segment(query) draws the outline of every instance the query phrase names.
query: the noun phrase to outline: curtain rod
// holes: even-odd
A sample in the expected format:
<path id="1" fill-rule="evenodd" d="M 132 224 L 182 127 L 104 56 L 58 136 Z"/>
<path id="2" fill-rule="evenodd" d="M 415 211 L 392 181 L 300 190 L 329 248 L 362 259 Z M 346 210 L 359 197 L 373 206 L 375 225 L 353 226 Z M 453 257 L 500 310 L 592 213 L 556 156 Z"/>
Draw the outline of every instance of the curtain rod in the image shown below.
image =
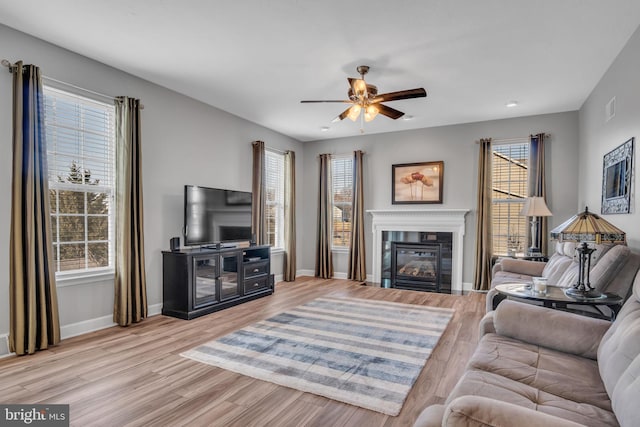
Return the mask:
<path id="1" fill-rule="evenodd" d="M 345 153 L 324 153 L 318 154 L 318 158 L 323 154 L 328 154 L 332 156 L 345 157 L 353 155 L 355 151 L 361 151 L 363 155 L 367 153 L 366 152 L 362 150 L 353 150 L 353 151 Z"/>
<path id="2" fill-rule="evenodd" d="M 517 137 L 509 138 L 493 139 L 492 137 L 491 142 L 494 143 L 506 143 L 511 142 L 528 141 L 531 137 L 536 135 L 529 135 L 531 136 Z M 549 138 L 552 136 L 549 134 L 545 133 L 544 136 L 545 138 Z M 477 140 L 475 142 L 476 144 L 481 143 L 479 142 L 481 141 Z"/>
<path id="3" fill-rule="evenodd" d="M 292 150 L 283 150 L 275 148 L 265 146 L 265 150 L 267 151 L 271 151 L 280 154 L 286 154 L 290 152 L 295 152 Z"/>
<path id="4" fill-rule="evenodd" d="M 80 87 L 67 82 L 62 81 L 46 76 L 41 77 L 47 81 L 52 82 L 68 87 L 84 92 L 89 93 L 93 95 L 99 96 L 110 100 L 115 101 L 117 97 L 90 90 L 85 88 Z M 142 110 L 144 109 L 144 105 L 140 103 L 140 109 Z"/>
<path id="5" fill-rule="evenodd" d="M 77 86 L 67 82 L 62 81 L 43 75 L 42 79 L 81 91 L 114 101 L 116 100 L 116 97 L 91 90 Z M 4 58 L 0 62 L 2 66 L 4 66 L 9 69 L 10 73 L 17 66 Z M 144 109 L 144 105 L 140 103 L 140 109 Z"/>
<path id="6" fill-rule="evenodd" d="M 10 72 L 11 70 L 12 69 L 16 66 L 9 61 L 5 59 L 2 59 L 0 62 L 1 65 L 9 69 Z"/>

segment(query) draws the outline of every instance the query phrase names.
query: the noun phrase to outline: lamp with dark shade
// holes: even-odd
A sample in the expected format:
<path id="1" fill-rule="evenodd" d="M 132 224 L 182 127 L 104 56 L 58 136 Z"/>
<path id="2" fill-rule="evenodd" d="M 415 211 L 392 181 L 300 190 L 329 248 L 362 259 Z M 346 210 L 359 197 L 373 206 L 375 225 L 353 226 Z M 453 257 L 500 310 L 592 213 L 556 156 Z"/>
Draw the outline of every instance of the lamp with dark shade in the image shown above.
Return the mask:
<path id="1" fill-rule="evenodd" d="M 522 209 L 519 214 L 521 216 L 531 217 L 531 246 L 528 250 L 529 255 L 534 255 L 541 252 L 538 243 L 538 233 L 537 233 L 539 217 L 553 216 L 548 208 L 543 197 L 534 196 L 526 198 Z"/>
<path id="2" fill-rule="evenodd" d="M 592 242 L 596 244 L 606 243 L 621 244 L 626 244 L 626 233 L 616 227 L 599 216 L 588 211 L 588 207 L 585 207 L 585 211 L 572 217 L 551 231 L 551 236 L 561 241 L 575 242 L 580 244 L 577 249 L 579 256 L 579 273 L 577 283 L 565 291 L 568 296 L 578 298 L 599 298 L 602 294 L 594 289 L 591 285 L 589 279 L 591 256 L 595 249 L 589 246 L 587 242 Z"/>

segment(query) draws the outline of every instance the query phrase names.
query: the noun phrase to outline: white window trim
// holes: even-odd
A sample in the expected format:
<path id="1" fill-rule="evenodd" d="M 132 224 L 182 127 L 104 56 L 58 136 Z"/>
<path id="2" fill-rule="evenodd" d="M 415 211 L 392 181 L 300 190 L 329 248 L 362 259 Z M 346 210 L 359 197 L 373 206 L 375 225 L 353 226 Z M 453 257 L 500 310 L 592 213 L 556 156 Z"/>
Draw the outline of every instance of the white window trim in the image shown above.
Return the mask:
<path id="1" fill-rule="evenodd" d="M 528 139 L 521 139 L 523 140 L 508 141 L 510 142 L 495 143 L 492 149 L 498 146 L 527 145 L 529 153 L 527 157 L 527 162 L 531 161 L 530 160 L 531 141 Z M 491 205 L 499 205 L 503 204 L 506 205 L 511 204 L 522 203 L 522 201 L 518 199 L 491 199 Z M 502 254 L 494 253 L 493 256 L 505 256 Z M 528 194 L 528 187 L 525 196 L 525 198 Z M 524 248 L 525 254 L 526 252 L 526 248 Z M 529 166 L 527 163 L 527 167 Z M 495 252 L 495 246 L 494 249 Z"/>
<path id="2" fill-rule="evenodd" d="M 333 166 L 333 159 L 349 159 L 353 160 L 352 154 L 344 153 L 346 154 L 336 154 L 331 156 L 331 173 L 332 177 L 331 188 L 331 201 L 332 213 L 333 211 L 334 204 L 333 185 L 333 173 L 334 175 Z M 333 226 L 334 222 L 332 216 L 331 225 L 331 251 L 337 253 L 348 253 L 350 250 L 350 245 L 348 244 L 344 246 L 338 246 L 334 245 L 333 240 Z M 353 181 L 352 183 L 352 195 L 353 193 Z M 353 221 L 353 218 L 350 220 Z"/>
<path id="3" fill-rule="evenodd" d="M 276 236 L 280 237 L 280 241 L 278 246 L 271 246 L 272 253 L 276 253 L 284 252 L 284 239 L 285 241 L 284 232 L 284 213 L 283 211 L 282 216 L 278 222 L 276 227 Z M 283 153 L 273 149 L 266 147 L 265 151 L 271 154 L 281 156 L 284 163 L 284 157 Z M 282 191 L 282 195 L 284 198 L 284 181 L 286 178 L 284 175 L 284 164 L 282 170 L 283 176 L 281 177 L 283 186 Z M 284 210 L 284 201 L 283 199 L 282 209 Z"/>
<path id="4" fill-rule="evenodd" d="M 90 271 L 74 271 L 56 272 L 55 277 L 56 281 L 56 285 L 58 288 L 71 286 L 91 284 L 98 282 L 111 281 L 115 279 L 115 268 L 97 268 Z"/>
<path id="5" fill-rule="evenodd" d="M 55 271 L 56 288 L 81 285 L 89 285 L 100 282 L 115 281 L 115 246 L 109 255 L 112 260 L 112 266 L 108 267 L 99 267 L 88 270 Z M 67 85 L 52 79 L 45 78 L 45 86 L 56 91 L 65 92 L 77 96 L 82 97 L 101 104 L 110 105 L 113 99 L 97 93 L 74 86 Z M 110 240 L 113 240 L 113 245 L 115 245 L 114 235 L 115 229 L 115 218 L 112 218 L 112 225 L 109 230 Z M 91 188 L 105 193 L 105 186 L 95 186 Z M 55 187 L 58 189 L 66 189 L 67 185 L 63 183 L 58 183 Z M 115 200 L 115 181 L 113 189 L 109 188 L 108 191 Z M 114 211 L 112 215 L 115 215 L 115 204 Z"/>

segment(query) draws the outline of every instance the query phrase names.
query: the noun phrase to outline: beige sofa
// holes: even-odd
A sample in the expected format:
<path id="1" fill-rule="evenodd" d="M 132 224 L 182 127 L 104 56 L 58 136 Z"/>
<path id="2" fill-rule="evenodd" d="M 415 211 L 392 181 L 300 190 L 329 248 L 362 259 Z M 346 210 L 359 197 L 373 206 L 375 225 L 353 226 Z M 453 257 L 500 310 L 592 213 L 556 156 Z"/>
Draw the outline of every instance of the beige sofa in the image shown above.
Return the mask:
<path id="1" fill-rule="evenodd" d="M 640 427 L 640 273 L 635 278 L 632 294 L 613 323 L 607 321 L 508 300 L 501 303 L 496 310 L 486 314 L 481 323 L 481 339 L 463 375 L 443 405 L 434 405 L 426 408 L 415 422 L 414 427 L 441 426 L 574 426 L 578 425 Z"/>
<path id="2" fill-rule="evenodd" d="M 568 242 L 562 243 L 558 242 L 555 246 L 555 250 L 547 263 L 507 258 L 499 259 L 493 267 L 491 288 L 487 295 L 487 311 L 491 311 L 495 304 L 494 299 L 497 295 L 496 285 L 507 283 L 531 283 L 533 277 L 546 277 L 549 285 L 564 287 L 569 287 L 578 281 L 578 263 L 575 257 L 576 244 Z M 640 255 L 633 253 L 626 245 L 596 245 L 596 249 L 591 258 L 590 281 L 591 285 L 600 292 L 609 292 L 620 296 L 626 299 L 630 295 L 632 280 L 640 267 Z"/>

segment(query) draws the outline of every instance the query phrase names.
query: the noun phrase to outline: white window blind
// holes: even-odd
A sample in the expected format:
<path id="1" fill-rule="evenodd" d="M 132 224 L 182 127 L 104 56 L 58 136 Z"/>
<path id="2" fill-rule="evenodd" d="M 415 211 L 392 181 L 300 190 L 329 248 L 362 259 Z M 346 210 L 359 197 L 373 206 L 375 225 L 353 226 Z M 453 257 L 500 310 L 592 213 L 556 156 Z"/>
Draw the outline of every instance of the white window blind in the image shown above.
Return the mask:
<path id="1" fill-rule="evenodd" d="M 265 191 L 266 189 L 265 223 L 268 244 L 275 248 L 279 249 L 284 248 L 284 155 L 267 149 L 265 152 Z"/>
<path id="2" fill-rule="evenodd" d="M 492 166 L 492 177 L 493 181 L 492 198 L 493 250 L 495 255 L 511 255 L 524 254 L 526 247 L 527 217 L 519 215 L 528 193 L 529 142 L 501 144 L 493 145 Z"/>
<path id="3" fill-rule="evenodd" d="M 54 252 L 57 272 L 100 270 L 113 268 L 114 202 L 115 176 L 115 110 L 114 106 L 46 86 L 44 90 L 44 111 L 48 166 Z"/>
<path id="4" fill-rule="evenodd" d="M 340 248 L 349 247 L 351 234 L 351 219 L 353 188 L 353 156 L 335 156 L 331 158 L 332 191 L 332 202 L 333 200 L 332 213 L 333 219 L 332 223 L 333 247 Z"/>

